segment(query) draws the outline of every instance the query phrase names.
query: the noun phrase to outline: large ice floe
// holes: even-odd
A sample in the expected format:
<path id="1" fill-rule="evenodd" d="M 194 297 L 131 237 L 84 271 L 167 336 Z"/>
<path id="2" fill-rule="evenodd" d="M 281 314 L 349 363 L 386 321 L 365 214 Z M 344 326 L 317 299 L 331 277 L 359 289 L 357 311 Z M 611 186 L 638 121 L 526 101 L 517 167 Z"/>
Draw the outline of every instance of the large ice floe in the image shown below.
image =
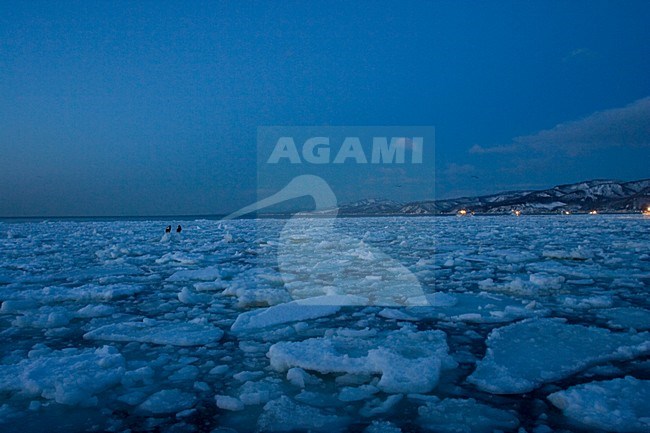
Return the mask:
<path id="1" fill-rule="evenodd" d="M 590 428 L 595 428 L 615 432 L 650 432 L 650 380 L 641 380 L 628 376 L 628 377 L 605 381 L 598 381 L 572 387 L 549 395 L 548 399 L 568 417 L 577 423 Z"/>
<path id="2" fill-rule="evenodd" d="M 485 391 L 498 394 L 518 394 L 530 391 L 545 383 L 563 379 L 592 365 L 608 361 L 631 359 L 640 355 L 650 354 L 650 333 L 637 334 L 617 333 L 601 328 L 570 324 L 561 319 L 540 319 L 520 322 L 492 331 L 487 340 L 487 353 L 467 380 Z"/>
<path id="3" fill-rule="evenodd" d="M 287 431 L 338 432 L 521 432 L 648 431 L 649 327 L 650 250 L 646 241 L 650 218 L 616 215 L 587 217 L 361 218 L 214 221 L 201 219 L 182 221 L 183 234 L 162 235 L 168 221 L 100 221 L 0 222 L 0 431 L 71 433 L 92 431 L 233 433 Z"/>

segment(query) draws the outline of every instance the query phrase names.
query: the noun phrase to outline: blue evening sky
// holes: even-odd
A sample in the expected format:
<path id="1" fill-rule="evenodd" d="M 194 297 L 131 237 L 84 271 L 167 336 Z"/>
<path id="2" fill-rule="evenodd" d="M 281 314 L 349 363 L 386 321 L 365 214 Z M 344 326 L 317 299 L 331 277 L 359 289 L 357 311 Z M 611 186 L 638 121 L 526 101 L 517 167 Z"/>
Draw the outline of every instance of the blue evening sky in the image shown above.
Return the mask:
<path id="1" fill-rule="evenodd" d="M 371 181 L 346 198 L 383 197 L 399 200 L 428 199 L 437 198 L 544 187 L 594 178 L 637 179 L 650 177 L 650 2 L 548 1 L 517 2 L 317 1 L 250 2 L 2 1 L 0 11 L 0 216 L 129 215 L 209 214 L 230 212 L 257 199 L 257 128 L 266 125 L 430 125 L 435 127 L 435 171 L 428 177 L 407 167 L 391 172 L 397 183 L 417 175 L 421 182 L 406 182 L 400 190 Z"/>

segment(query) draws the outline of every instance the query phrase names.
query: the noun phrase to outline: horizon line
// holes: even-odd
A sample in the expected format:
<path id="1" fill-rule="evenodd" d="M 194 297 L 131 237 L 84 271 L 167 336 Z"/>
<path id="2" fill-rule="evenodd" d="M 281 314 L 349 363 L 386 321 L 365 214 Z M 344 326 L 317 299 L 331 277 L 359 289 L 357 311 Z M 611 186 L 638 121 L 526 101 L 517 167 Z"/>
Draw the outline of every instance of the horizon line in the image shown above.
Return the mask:
<path id="1" fill-rule="evenodd" d="M 231 214 L 229 213 L 215 213 L 211 214 L 183 214 L 121 215 L 61 215 L 57 216 L 51 215 L 4 216 L 0 216 L 0 220 L 15 219 L 36 219 L 40 220 L 55 219 L 124 219 L 130 218 L 139 219 L 144 219 L 151 218 L 156 219 L 171 218 L 169 219 L 198 218 L 212 219 L 221 218 Z M 488 194 L 469 196 L 461 196 L 450 198 L 439 199 L 435 198 L 431 199 L 426 199 L 404 202 L 394 202 L 403 205 L 407 205 L 422 202 L 427 202 L 444 201 L 486 197 L 502 194 L 520 192 L 537 192 L 564 186 L 574 185 L 587 182 L 604 181 L 627 183 L 646 181 L 650 181 L 650 177 L 633 180 L 624 180 L 601 178 L 581 180 L 577 182 L 558 184 L 548 188 L 538 189 L 512 190 L 506 190 Z M 342 203 L 339 207 L 350 204 L 354 204 L 366 200 L 378 200 L 395 201 L 393 200 L 376 197 L 367 197 L 350 202 Z M 262 215 L 273 216 L 282 216 L 302 211 L 296 209 L 295 211 L 265 212 L 261 213 Z M 240 219 L 253 219 L 258 217 L 258 212 L 250 212 L 248 217 L 244 216 Z"/>

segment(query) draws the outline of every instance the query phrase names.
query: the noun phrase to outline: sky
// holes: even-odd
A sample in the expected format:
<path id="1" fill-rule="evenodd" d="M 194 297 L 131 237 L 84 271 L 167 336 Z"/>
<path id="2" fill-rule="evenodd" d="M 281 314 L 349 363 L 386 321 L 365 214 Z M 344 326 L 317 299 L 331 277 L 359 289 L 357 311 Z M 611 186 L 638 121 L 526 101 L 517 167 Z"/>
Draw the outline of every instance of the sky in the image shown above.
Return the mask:
<path id="1" fill-rule="evenodd" d="M 401 201 L 484 194 L 507 190 L 542 188 L 594 178 L 633 180 L 650 176 L 650 2 L 551 1 L 435 2 L 310 1 L 254 2 L 2 1 L 0 11 L 0 216 L 123 216 L 217 214 L 232 212 L 272 190 L 260 156 L 260 127 L 350 127 L 351 135 L 361 126 L 429 126 L 435 128 L 435 140 L 425 142 L 425 165 L 382 165 L 362 168 L 376 175 L 361 178 L 355 164 L 327 173 L 340 202 L 376 196 Z M 332 140 L 333 154 L 342 143 Z"/>

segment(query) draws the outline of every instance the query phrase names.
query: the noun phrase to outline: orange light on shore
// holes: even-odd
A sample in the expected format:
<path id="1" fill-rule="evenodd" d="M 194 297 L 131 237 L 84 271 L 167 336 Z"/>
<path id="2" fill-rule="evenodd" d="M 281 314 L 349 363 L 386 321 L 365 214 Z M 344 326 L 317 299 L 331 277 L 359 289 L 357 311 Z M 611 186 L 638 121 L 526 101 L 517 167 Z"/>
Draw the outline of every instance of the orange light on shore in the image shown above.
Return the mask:
<path id="1" fill-rule="evenodd" d="M 564 216 L 565 215 L 570 215 L 571 213 L 572 212 L 566 210 L 562 212 Z"/>
<path id="2" fill-rule="evenodd" d="M 650 205 L 648 206 L 642 211 L 643 215 L 648 216 L 650 216 Z"/>
<path id="3" fill-rule="evenodd" d="M 589 215 L 596 215 L 599 213 L 595 210 L 591 210 L 589 213 Z"/>
<path id="4" fill-rule="evenodd" d="M 459 216 L 463 216 L 467 215 L 467 210 L 463 209 L 462 209 L 457 212 L 457 213 Z"/>
<path id="5" fill-rule="evenodd" d="M 514 210 L 513 212 L 515 216 L 519 217 L 521 215 L 521 211 L 519 210 Z"/>

